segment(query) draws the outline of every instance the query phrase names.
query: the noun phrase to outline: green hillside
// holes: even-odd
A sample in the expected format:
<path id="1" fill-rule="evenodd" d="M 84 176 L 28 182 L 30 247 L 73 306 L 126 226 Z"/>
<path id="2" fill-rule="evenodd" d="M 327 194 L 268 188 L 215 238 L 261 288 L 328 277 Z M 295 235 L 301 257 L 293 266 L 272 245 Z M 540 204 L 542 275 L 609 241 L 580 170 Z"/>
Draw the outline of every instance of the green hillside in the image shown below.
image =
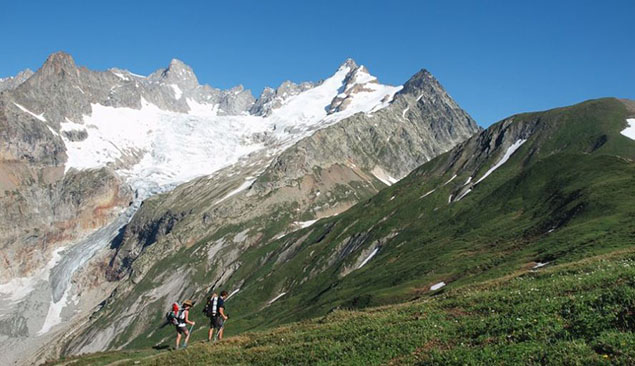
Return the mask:
<path id="1" fill-rule="evenodd" d="M 502 278 L 451 290 L 426 299 L 360 311 L 339 310 L 322 317 L 261 332 L 250 332 L 213 344 L 197 342 L 186 350 L 161 352 L 153 350 L 102 353 L 60 361 L 59 365 L 261 365 L 551 365 L 633 365 L 635 359 L 635 248 L 535 270 L 524 268 Z"/>
<path id="2" fill-rule="evenodd" d="M 612 98 L 587 102 L 571 107 L 513 117 L 511 123 L 501 122 L 420 168 L 395 185 L 338 216 L 320 221 L 309 228 L 247 253 L 254 258 L 251 265 L 246 260 L 235 277 L 246 280 L 240 291 L 228 304 L 235 313 L 234 328 L 236 332 L 324 315 L 335 307 L 361 308 L 405 301 L 425 295 L 431 285 L 442 281 L 453 287 L 499 277 L 513 272 L 531 262 L 565 263 L 632 245 L 635 234 L 635 142 L 621 135 L 628 112 L 622 103 Z M 505 163 L 458 202 L 447 203 L 449 196 L 458 192 L 471 175 L 475 181 L 498 160 L 502 152 L 477 161 L 479 140 L 483 135 L 500 138 L 528 127 L 532 130 L 526 142 Z M 379 253 L 362 268 L 343 274 L 378 245 Z M 262 305 L 286 289 L 287 294 L 275 302 L 275 311 L 270 311 Z M 282 251 L 291 252 L 283 263 L 274 263 Z M 462 167 L 455 162 L 466 158 Z M 263 263 L 262 258 L 274 258 Z"/>
<path id="3" fill-rule="evenodd" d="M 635 295 L 632 263 L 635 237 L 635 141 L 620 134 L 632 113 L 618 99 L 601 99 L 543 112 L 516 115 L 498 123 L 419 168 L 403 180 L 340 215 L 326 219 L 262 246 L 255 246 L 240 256 L 241 266 L 222 287 L 240 291 L 226 303 L 231 317 L 227 331 L 236 338 L 213 346 L 202 345 L 144 360 L 150 364 L 190 363 L 273 364 L 545 364 L 633 363 Z M 171 346 L 172 328 L 125 340 L 129 349 Z M 179 261 L 197 260 L 194 246 L 178 255 Z M 127 357 L 124 352 L 97 356 L 106 360 Z M 206 329 L 198 329 L 193 339 L 204 339 Z M 431 286 L 443 282 L 448 285 L 432 292 Z M 192 313 L 203 321 L 198 304 Z M 530 269 L 538 263 L 549 263 L 537 271 Z M 162 318 L 163 309 L 157 309 L 156 323 Z M 300 321 L 271 331 L 267 328 Z M 134 358 L 153 352 L 131 353 Z M 359 267 L 374 250 L 377 254 Z M 204 281 L 204 271 L 194 276 Z M 485 179 L 486 172 L 498 165 Z M 205 294 L 194 294 L 200 301 Z M 381 308 L 367 308 L 403 303 Z"/>

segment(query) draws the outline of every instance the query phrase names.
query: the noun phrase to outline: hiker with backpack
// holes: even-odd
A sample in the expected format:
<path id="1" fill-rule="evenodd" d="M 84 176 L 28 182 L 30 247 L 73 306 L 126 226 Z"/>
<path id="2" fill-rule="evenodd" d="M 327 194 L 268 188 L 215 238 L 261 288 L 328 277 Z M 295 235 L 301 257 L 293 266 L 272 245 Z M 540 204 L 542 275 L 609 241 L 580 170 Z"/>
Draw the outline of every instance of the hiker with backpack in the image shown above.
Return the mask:
<path id="1" fill-rule="evenodd" d="M 210 325 L 208 333 L 208 341 L 211 342 L 214 334 L 214 330 L 218 331 L 217 332 L 217 339 L 222 340 L 224 326 L 224 322 L 229 318 L 225 313 L 225 307 L 224 302 L 228 295 L 227 291 L 222 291 L 219 297 L 215 292 L 209 297 L 208 301 L 204 310 L 205 314 L 210 318 Z"/>
<path id="2" fill-rule="evenodd" d="M 208 341 L 211 342 L 213 334 L 214 328 L 214 317 L 216 317 L 218 313 L 218 302 L 219 298 L 216 292 L 213 292 L 211 296 L 208 297 L 206 304 L 203 310 L 204 315 L 210 319 L 210 323 L 208 333 Z"/>
<path id="3" fill-rule="evenodd" d="M 190 300 L 186 300 L 178 311 L 175 318 L 173 322 L 176 326 L 177 335 L 176 340 L 176 348 L 178 351 L 181 338 L 182 335 L 185 335 L 185 339 L 183 344 L 183 348 L 186 348 L 188 343 L 192 328 L 195 324 L 195 322 L 189 320 L 189 311 L 193 304 Z M 192 326 L 188 332 L 187 326 L 188 324 Z"/>

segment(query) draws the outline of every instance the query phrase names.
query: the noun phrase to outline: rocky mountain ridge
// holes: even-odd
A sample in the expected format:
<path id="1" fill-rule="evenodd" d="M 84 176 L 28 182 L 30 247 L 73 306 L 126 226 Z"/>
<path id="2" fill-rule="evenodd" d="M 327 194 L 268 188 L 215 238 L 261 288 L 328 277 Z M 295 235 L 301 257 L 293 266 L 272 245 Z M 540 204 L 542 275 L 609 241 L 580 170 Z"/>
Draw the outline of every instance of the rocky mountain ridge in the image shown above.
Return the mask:
<path id="1" fill-rule="evenodd" d="M 303 227 L 311 226 L 317 219 L 336 215 L 397 181 L 423 162 L 445 151 L 479 130 L 473 120 L 452 100 L 429 72 L 421 71 L 411 78 L 409 89 L 397 93 L 389 106 L 373 112 L 356 114 L 333 125 L 319 130 L 276 155 L 270 156 L 254 155 L 207 178 L 202 178 L 180 186 L 170 192 L 147 199 L 126 229 L 110 263 L 111 278 L 120 282 L 116 292 L 96 315 L 95 321 L 80 336 L 70 339 L 65 352 L 75 353 L 124 346 L 148 332 L 147 324 L 154 322 L 152 314 L 170 299 L 197 296 L 213 287 L 230 282 L 237 283 L 236 290 L 253 280 L 244 272 L 245 254 L 251 250 L 268 247 L 274 241 Z M 281 263 L 295 251 L 291 246 L 276 261 Z M 173 282 L 183 283 L 182 287 L 164 285 Z"/>
<path id="2" fill-rule="evenodd" d="M 9 282 L 0 283 L 0 292 L 20 291 L 0 304 L 0 321 L 5 321 L 0 340 L 15 356 L 40 359 L 51 352 L 99 349 L 120 344 L 121 331 L 142 332 L 143 328 L 124 320 L 117 328 L 104 330 L 86 318 L 104 298 L 111 296 L 106 304 L 116 304 L 150 276 L 163 277 L 165 272 L 156 273 L 158 262 L 170 263 L 181 250 L 206 247 L 208 262 L 204 266 L 216 283 L 229 280 L 240 267 L 242 253 L 254 246 L 263 246 L 276 237 L 308 225 L 318 218 L 337 214 L 407 174 L 413 168 L 476 132 L 476 123 L 455 104 L 431 75 L 416 89 L 400 92 L 401 88 L 381 84 L 363 67 L 348 59 L 331 77 L 317 83 L 283 83 L 277 90 L 267 89 L 257 101 L 242 86 L 224 92 L 199 83 L 190 67 L 177 60 L 145 78 L 117 68 L 99 72 L 76 66 L 70 55 L 59 53 L 51 55 L 42 67 L 30 77 L 0 94 L 0 136 L 6 143 L 0 153 L 0 182 L 4 189 L 0 201 L 9 209 L 0 219 L 3 224 L 11 222 L 16 230 L 3 232 L 3 260 L 10 265 L 0 276 Z M 92 344 L 55 337 L 82 322 Z M 177 289 L 169 287 L 151 290 L 161 303 Z M 199 291 L 209 284 L 199 284 L 186 291 Z M 180 283 L 188 278 L 169 279 L 169 283 Z M 98 318 L 113 316 L 105 309 Z M 228 271 L 216 272 L 216 266 L 228 267 Z M 16 342 L 16 335 L 30 342 Z M 38 354 L 32 352 L 47 344 Z M 42 250 L 36 256 L 32 248 Z"/>

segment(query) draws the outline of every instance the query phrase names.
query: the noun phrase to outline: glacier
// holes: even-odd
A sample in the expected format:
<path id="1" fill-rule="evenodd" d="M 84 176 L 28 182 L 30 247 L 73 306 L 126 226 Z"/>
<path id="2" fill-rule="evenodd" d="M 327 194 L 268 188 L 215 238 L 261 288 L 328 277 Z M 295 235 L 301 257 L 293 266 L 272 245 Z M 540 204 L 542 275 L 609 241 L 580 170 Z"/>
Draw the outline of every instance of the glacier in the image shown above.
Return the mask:
<path id="1" fill-rule="evenodd" d="M 357 113 L 371 113 L 388 106 L 402 86 L 382 85 L 362 67 L 356 68 L 344 63 L 333 75 L 315 86 L 287 98 L 266 116 L 248 114 L 222 115 L 219 104 L 198 102 L 188 98 L 184 99 L 190 109 L 187 113 L 164 110 L 141 97 L 140 109 L 91 104 L 91 113 L 84 115 L 80 122 L 66 118 L 60 125 L 59 135 L 63 140 L 68 158 L 65 167 L 65 173 L 73 169 L 82 170 L 110 166 L 135 192 L 134 202 L 109 223 L 82 238 L 55 251 L 52 261 L 36 275 L 0 285 L 0 294 L 5 295 L 5 300 L 0 301 L 0 314 L 10 314 L 21 304 L 36 304 L 43 312 L 33 336 L 43 336 L 72 317 L 66 308 L 78 303 L 82 295 L 73 289 L 72 277 L 97 253 L 108 246 L 130 220 L 143 201 L 153 195 L 171 190 L 178 185 L 199 177 L 213 174 L 223 168 L 237 163 L 250 154 L 265 151 L 269 157 L 281 152 L 301 139 Z M 329 112 L 329 108 L 335 97 L 345 93 L 348 103 L 345 108 Z M 219 202 L 249 187 L 255 178 L 249 176 L 239 187 L 225 196 Z M 177 85 L 168 82 L 165 87 L 171 89 L 174 98 L 181 99 L 184 93 Z M 23 111 L 45 123 L 44 113 L 38 115 L 16 104 Z M 84 140 L 71 139 L 72 132 L 81 132 L 87 136 Z M 116 71 L 110 71 L 123 81 L 132 77 Z M 386 177 L 387 185 L 397 181 L 391 177 Z M 298 223 L 305 228 L 316 221 Z M 363 84 L 357 91 L 353 86 Z"/>

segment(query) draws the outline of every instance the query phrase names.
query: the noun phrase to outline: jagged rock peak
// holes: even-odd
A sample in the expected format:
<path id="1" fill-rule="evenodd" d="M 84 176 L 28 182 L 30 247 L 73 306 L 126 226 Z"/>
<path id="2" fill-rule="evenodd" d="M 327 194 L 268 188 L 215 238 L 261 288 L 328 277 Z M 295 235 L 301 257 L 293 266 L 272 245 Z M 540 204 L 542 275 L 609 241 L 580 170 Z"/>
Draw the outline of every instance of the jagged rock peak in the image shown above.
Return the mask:
<path id="1" fill-rule="evenodd" d="M 422 89 L 427 85 L 439 85 L 439 83 L 433 75 L 426 69 L 422 69 L 415 74 L 405 83 L 403 88 L 400 93 L 404 94 L 408 94 Z"/>
<path id="2" fill-rule="evenodd" d="M 358 64 L 351 58 L 347 58 L 345 62 L 340 65 L 339 69 L 348 68 L 351 70 L 354 70 L 358 68 Z"/>
<path id="3" fill-rule="evenodd" d="M 5 78 L 0 78 L 0 92 L 7 90 L 11 90 L 17 87 L 32 76 L 34 72 L 28 68 L 19 72 L 17 75 Z"/>
<path id="4" fill-rule="evenodd" d="M 255 115 L 266 116 L 271 114 L 272 110 L 280 107 L 286 99 L 312 88 L 316 85 L 310 82 L 303 82 L 299 84 L 286 80 L 276 89 L 269 87 L 265 87 L 259 98 L 255 102 L 250 109 L 250 113 Z"/>
<path id="5" fill-rule="evenodd" d="M 152 79 L 157 80 L 178 85 L 187 89 L 191 89 L 196 87 L 199 85 L 198 80 L 192 68 L 177 58 L 171 60 L 170 64 L 167 68 L 158 70 L 149 77 Z"/>
<path id="6" fill-rule="evenodd" d="M 17 74 L 14 76 L 8 78 L 0 79 L 1 80 L 13 79 L 18 80 L 25 80 L 32 76 L 34 73 L 31 69 L 27 68 L 27 69 L 21 71 Z"/>
<path id="7" fill-rule="evenodd" d="M 37 73 L 47 75 L 56 74 L 60 74 L 64 72 L 68 73 L 77 71 L 77 67 L 73 58 L 70 54 L 62 51 L 58 51 L 50 55 L 42 66 Z"/>

